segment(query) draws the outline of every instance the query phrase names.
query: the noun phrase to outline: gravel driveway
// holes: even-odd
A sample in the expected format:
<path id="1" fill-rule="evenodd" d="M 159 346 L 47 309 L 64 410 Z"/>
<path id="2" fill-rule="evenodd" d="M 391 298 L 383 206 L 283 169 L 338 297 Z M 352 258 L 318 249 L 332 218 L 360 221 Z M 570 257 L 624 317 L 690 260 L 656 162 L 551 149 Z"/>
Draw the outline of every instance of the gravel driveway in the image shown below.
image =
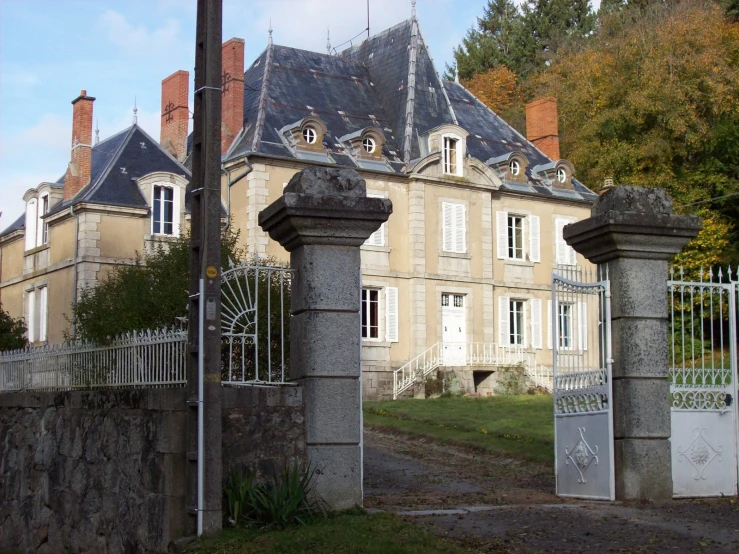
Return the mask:
<path id="1" fill-rule="evenodd" d="M 411 438 L 365 428 L 364 480 L 365 484 L 365 508 L 398 512 L 400 516 L 479 552 L 685 552 L 724 553 L 739 552 L 739 503 L 736 498 L 673 501 L 661 503 L 583 502 L 560 499 L 554 495 L 554 479 L 551 469 L 539 465 L 442 445 L 420 438 Z"/>

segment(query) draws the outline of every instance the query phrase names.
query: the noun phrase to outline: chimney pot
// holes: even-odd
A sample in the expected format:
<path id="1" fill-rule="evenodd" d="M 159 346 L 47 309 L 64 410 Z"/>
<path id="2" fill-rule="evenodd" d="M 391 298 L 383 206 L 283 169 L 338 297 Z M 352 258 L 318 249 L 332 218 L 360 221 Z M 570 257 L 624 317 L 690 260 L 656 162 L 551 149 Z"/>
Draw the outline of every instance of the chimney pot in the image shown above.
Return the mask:
<path id="1" fill-rule="evenodd" d="M 72 138 L 72 148 L 69 165 L 64 181 L 64 201 L 72 198 L 90 181 L 91 173 L 93 120 L 93 104 L 96 98 L 87 96 L 87 92 L 83 88 L 79 97 L 72 101 L 73 109 Z"/>
<path id="2" fill-rule="evenodd" d="M 189 75 L 187 71 L 180 70 L 165 78 L 162 82 L 161 111 L 161 120 L 160 144 L 174 156 L 178 161 L 184 161 L 187 154 L 186 150 L 189 120 L 188 100 L 189 94 Z"/>
<path id="3" fill-rule="evenodd" d="M 244 85 L 244 56 L 245 40 L 240 38 L 232 38 L 222 44 L 222 96 L 221 153 L 225 153 L 230 147 L 236 137 L 243 127 Z"/>
<path id="4" fill-rule="evenodd" d="M 558 129 L 558 120 L 557 99 L 553 97 L 542 98 L 526 105 L 526 131 L 527 139 L 552 160 L 560 160 L 560 155 Z"/>

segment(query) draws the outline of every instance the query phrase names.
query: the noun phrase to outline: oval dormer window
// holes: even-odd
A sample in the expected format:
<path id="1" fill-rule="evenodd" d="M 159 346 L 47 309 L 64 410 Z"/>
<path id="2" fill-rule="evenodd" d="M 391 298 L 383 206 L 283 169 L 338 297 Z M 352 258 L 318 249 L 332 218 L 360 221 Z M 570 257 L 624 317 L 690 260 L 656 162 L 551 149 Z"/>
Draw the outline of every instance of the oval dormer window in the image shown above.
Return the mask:
<path id="1" fill-rule="evenodd" d="M 367 137 L 363 139 L 362 144 L 364 149 L 366 153 L 371 154 L 375 152 L 376 147 L 376 143 L 374 139 L 370 137 Z"/>
<path id="2" fill-rule="evenodd" d="M 520 173 L 520 163 L 516 160 L 512 160 L 509 165 L 510 174 L 515 177 L 519 175 Z"/>
<path id="3" fill-rule="evenodd" d="M 565 183 L 567 179 L 567 173 L 565 169 L 561 167 L 557 169 L 556 177 L 558 182 L 561 183 Z"/>
<path id="4" fill-rule="evenodd" d="M 306 127 L 303 131 L 303 138 L 307 144 L 315 144 L 317 139 L 317 134 L 315 130 L 311 127 Z"/>

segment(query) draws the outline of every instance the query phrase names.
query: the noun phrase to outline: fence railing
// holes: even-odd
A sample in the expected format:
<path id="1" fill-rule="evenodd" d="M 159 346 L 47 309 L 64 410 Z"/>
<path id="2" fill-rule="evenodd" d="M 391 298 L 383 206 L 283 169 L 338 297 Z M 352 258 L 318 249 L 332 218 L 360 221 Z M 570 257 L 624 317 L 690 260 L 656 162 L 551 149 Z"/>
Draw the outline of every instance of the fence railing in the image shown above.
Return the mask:
<path id="1" fill-rule="evenodd" d="M 186 361 L 187 331 L 163 328 L 158 330 L 128 333 L 117 338 L 109 344 L 102 345 L 86 342 L 76 342 L 34 347 L 0 353 L 0 392 L 32 390 L 65 390 L 122 387 L 142 387 L 177 386 L 186 384 Z"/>

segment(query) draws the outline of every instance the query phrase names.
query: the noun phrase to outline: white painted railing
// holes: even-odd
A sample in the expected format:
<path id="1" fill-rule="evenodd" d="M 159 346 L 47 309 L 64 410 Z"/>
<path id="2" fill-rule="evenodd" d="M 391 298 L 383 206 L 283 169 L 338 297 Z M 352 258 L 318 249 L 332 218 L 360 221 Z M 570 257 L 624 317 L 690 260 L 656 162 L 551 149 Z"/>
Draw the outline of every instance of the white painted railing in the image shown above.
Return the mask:
<path id="1" fill-rule="evenodd" d="M 103 346 L 87 342 L 68 343 L 28 348 L 0 353 L 0 392 L 31 390 L 64 390 L 98 388 L 176 386 L 186 384 L 186 361 L 187 331 L 165 329 L 159 330 L 128 333 Z"/>
<path id="2" fill-rule="evenodd" d="M 515 365 L 523 365 L 526 374 L 537 386 L 541 386 L 551 392 L 552 388 L 552 370 L 536 363 L 534 353 L 525 351 L 521 346 L 499 345 L 495 343 L 475 342 L 473 343 L 437 343 L 410 361 L 394 371 L 393 386 L 393 398 L 397 399 L 398 395 L 406 391 L 416 383 L 421 381 L 429 374 L 440 366 L 488 366 L 499 367 Z"/>

